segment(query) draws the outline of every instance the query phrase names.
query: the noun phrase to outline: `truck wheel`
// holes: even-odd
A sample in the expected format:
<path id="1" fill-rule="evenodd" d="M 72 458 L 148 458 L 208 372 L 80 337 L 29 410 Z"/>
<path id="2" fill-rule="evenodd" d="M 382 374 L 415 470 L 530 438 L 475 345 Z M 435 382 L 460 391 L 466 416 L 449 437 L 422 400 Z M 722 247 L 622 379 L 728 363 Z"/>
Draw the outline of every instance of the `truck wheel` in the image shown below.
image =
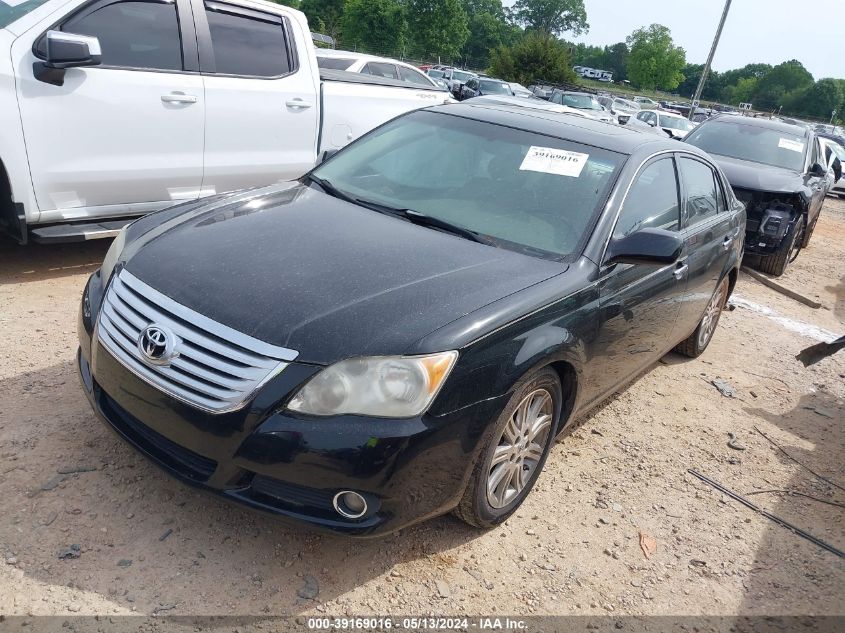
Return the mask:
<path id="1" fill-rule="evenodd" d="M 545 368 L 521 380 L 503 412 L 487 432 L 482 449 L 461 502 L 453 512 L 456 516 L 472 526 L 489 529 L 503 522 L 518 508 L 527 496 L 541 472 L 553 444 L 563 401 L 561 384 L 556 372 L 549 368 Z"/>
<path id="2" fill-rule="evenodd" d="M 693 334 L 674 348 L 674 351 L 690 358 L 697 358 L 705 351 L 713 337 L 728 296 L 729 281 L 726 276 L 716 288 L 703 317 Z"/>
<path id="3" fill-rule="evenodd" d="M 776 277 L 783 275 L 790 263 L 795 260 L 803 244 L 804 220 L 802 216 L 797 222 L 791 235 L 785 240 L 777 254 L 767 257 L 762 257 L 758 267 L 762 272 L 770 274 Z"/>

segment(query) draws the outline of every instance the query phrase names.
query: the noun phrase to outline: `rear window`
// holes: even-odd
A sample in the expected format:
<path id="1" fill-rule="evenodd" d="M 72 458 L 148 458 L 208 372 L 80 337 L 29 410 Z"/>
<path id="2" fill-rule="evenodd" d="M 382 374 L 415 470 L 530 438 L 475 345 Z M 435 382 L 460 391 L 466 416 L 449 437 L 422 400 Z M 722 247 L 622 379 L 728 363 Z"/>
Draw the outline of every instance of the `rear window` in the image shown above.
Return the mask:
<path id="1" fill-rule="evenodd" d="M 351 67 L 355 60 L 346 58 L 337 58 L 317 56 L 318 65 L 321 69 L 345 71 L 350 67 Z"/>
<path id="2" fill-rule="evenodd" d="M 709 121 L 701 125 L 687 136 L 685 140 L 709 153 L 782 168 L 798 172 L 803 171 L 808 141 L 804 132 L 797 127 L 794 132 L 790 130 L 785 131 L 731 121 Z"/>
<path id="3" fill-rule="evenodd" d="M 0 28 L 3 28 L 36 9 L 49 0 L 0 0 Z"/>

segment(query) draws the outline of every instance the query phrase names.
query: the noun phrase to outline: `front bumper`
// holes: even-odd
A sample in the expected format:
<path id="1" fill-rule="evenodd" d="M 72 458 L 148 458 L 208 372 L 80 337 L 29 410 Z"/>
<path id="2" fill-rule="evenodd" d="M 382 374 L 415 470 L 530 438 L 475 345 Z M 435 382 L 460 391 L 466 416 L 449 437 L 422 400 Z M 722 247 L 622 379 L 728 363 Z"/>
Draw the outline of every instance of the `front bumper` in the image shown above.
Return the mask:
<path id="1" fill-rule="evenodd" d="M 316 419 L 297 418 L 282 410 L 282 403 L 321 367 L 294 362 L 264 386 L 242 410 L 223 414 L 206 413 L 169 396 L 137 377 L 99 344 L 93 331 L 102 296 L 100 274 L 95 272 L 86 288 L 79 317 L 79 371 L 83 388 L 96 414 L 124 439 L 172 475 L 188 483 L 259 510 L 326 530 L 352 535 L 370 536 L 391 532 L 421 520 L 447 512 L 459 502 L 477 454 L 480 436 L 505 405 L 505 397 L 484 401 L 443 416 L 396 420 L 345 416 Z M 345 519 L 332 507 L 335 494 L 343 490 L 357 491 L 368 501 L 368 512 L 359 519 Z"/>

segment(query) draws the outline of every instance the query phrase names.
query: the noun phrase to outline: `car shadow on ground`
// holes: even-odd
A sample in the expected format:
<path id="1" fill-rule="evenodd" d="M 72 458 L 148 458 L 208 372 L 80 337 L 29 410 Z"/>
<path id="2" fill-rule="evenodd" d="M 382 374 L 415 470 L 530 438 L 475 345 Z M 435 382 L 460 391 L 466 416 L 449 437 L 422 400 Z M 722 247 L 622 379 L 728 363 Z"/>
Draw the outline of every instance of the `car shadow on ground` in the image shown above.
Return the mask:
<path id="1" fill-rule="evenodd" d="M 104 257 L 112 240 L 103 239 L 63 244 L 39 244 L 33 243 L 23 246 L 5 237 L 0 237 L 0 285 L 37 281 L 79 274 L 89 269 L 91 273 L 98 268 Z"/>
<path id="2" fill-rule="evenodd" d="M 779 492 L 748 495 L 755 490 L 787 490 L 796 491 L 830 502 L 845 504 L 845 469 L 842 457 L 845 452 L 845 402 L 822 389 L 804 396 L 793 409 L 783 414 L 776 414 L 760 408 L 745 408 L 748 414 L 767 421 L 776 428 L 761 428 L 765 434 L 783 448 L 794 460 L 763 438 L 762 445 L 794 473 L 786 485 L 772 485 L 762 478 L 754 478 L 754 489 L 742 489 L 726 480 L 722 484 L 743 495 L 753 503 L 840 550 L 845 549 L 845 508 Z M 748 614 L 760 613 L 760 598 L 764 596 L 769 605 L 780 600 L 794 604 L 797 600 L 813 607 L 813 611 L 820 614 L 842 614 L 842 603 L 831 603 L 821 600 L 841 580 L 830 574 L 830 558 L 836 555 L 737 503 L 731 503 L 738 513 L 745 514 L 745 520 L 765 522 L 765 532 L 757 547 L 751 572 L 745 579 L 744 600 L 737 612 Z M 784 583 L 784 567 L 818 570 L 809 574 L 810 583 L 795 583 L 805 588 L 806 595 L 794 596 L 795 587 Z M 796 462 L 805 465 L 836 485 L 824 481 Z M 819 590 L 806 590 L 807 585 Z M 821 564 L 827 558 L 828 565 Z"/>
<path id="3" fill-rule="evenodd" d="M 40 584 L 78 590 L 85 614 L 85 595 L 97 602 L 96 593 L 116 607 L 148 613 L 173 605 L 167 614 L 296 614 L 333 600 L 376 576 L 386 576 L 389 583 L 405 583 L 402 567 L 422 558 L 436 567 L 453 564 L 449 551 L 484 534 L 447 515 L 380 539 L 360 540 L 322 534 L 243 508 L 175 480 L 122 441 L 95 417 L 77 382 L 75 363 L 66 362 L 1 380 L 2 392 L 20 394 L 0 416 L 0 453 L 3 457 L 0 485 L 6 519 L 0 523 L 0 554 L 16 556 L 25 575 Z M 431 587 L 417 586 L 416 591 L 437 592 L 432 580 Z M 357 603 L 353 612 L 360 615 L 364 605 Z M 77 544 L 79 551 L 63 558 Z"/>

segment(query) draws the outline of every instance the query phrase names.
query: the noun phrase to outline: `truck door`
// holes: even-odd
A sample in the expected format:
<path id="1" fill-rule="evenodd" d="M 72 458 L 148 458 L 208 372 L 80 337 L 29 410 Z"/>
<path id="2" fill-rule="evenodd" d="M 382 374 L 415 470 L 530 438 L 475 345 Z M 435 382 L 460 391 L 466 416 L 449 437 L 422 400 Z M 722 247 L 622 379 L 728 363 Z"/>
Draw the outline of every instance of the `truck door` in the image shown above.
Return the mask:
<path id="1" fill-rule="evenodd" d="M 187 0 L 103 0 L 85 5 L 56 24 L 53 16 L 16 40 L 12 52 L 17 80 L 17 92 L 34 189 L 43 222 L 135 214 L 166 206 L 174 202 L 198 197 L 202 179 L 204 108 L 202 78 L 189 72 L 198 68 L 195 38 Z M 102 53 L 100 66 L 66 69 L 62 86 L 35 79 L 33 65 L 46 50 L 44 34 L 50 29 L 98 38 Z"/>
<path id="2" fill-rule="evenodd" d="M 310 34 L 302 33 L 300 22 L 277 13 L 210 0 L 192 0 L 196 22 L 207 108 L 203 188 L 221 192 L 299 178 L 313 166 L 316 156 L 319 110 L 317 87 L 318 69 L 311 67 L 311 56 L 306 54 L 306 46 L 311 46 Z"/>

